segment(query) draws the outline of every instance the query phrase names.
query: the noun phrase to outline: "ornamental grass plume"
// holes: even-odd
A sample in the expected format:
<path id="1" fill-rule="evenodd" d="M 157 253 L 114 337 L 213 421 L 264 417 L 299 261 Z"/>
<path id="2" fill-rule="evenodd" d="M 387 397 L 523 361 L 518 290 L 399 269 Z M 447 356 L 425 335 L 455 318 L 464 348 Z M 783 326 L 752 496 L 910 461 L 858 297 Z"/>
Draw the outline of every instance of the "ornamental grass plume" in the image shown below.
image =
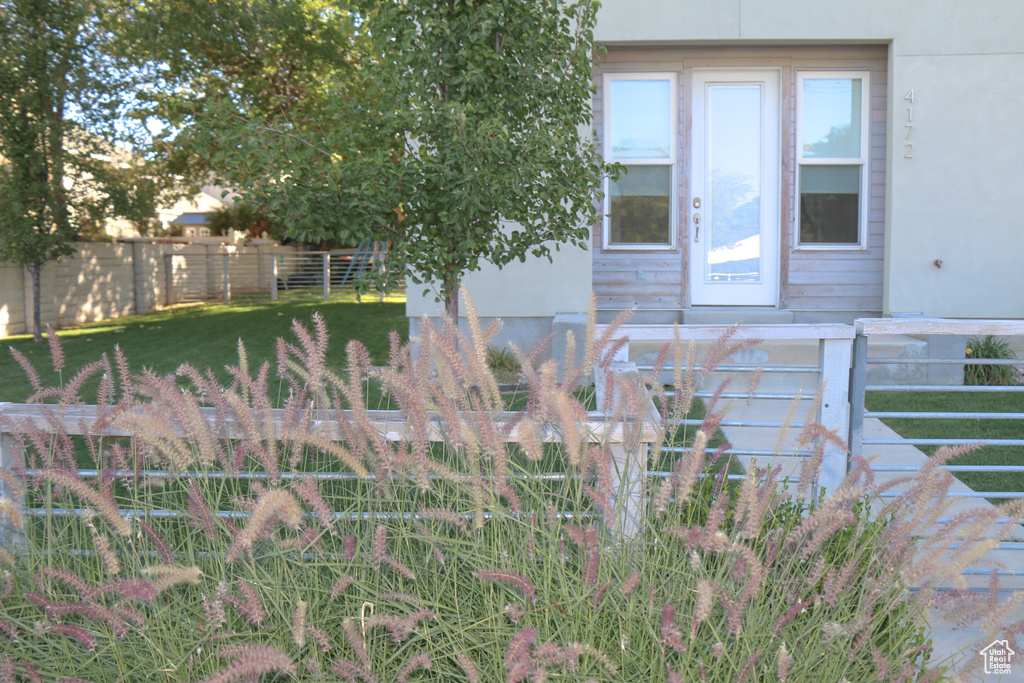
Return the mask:
<path id="1" fill-rule="evenodd" d="M 38 479 L 58 485 L 96 508 L 116 533 L 122 536 L 129 536 L 132 532 L 131 524 L 121 515 L 116 502 L 108 492 L 102 492 L 91 486 L 74 473 L 60 468 L 50 467 L 39 471 Z"/>
<path id="2" fill-rule="evenodd" d="M 809 681 L 925 680 L 941 675 L 920 617 L 931 607 L 1001 635 L 1017 602 L 1000 598 L 1000 575 L 985 575 L 989 590 L 981 591 L 961 572 L 993 569 L 989 549 L 1020 527 L 998 521 L 1024 514 L 1022 503 L 952 514 L 942 500 L 953 480 L 940 466 L 963 450 L 941 451 L 916 476 L 901 481 L 908 492 L 882 506 L 876 495 L 896 484 L 876 481 L 869 463 L 854 453 L 850 474 L 828 497 L 809 499 L 820 457 L 836 437 L 807 419 L 800 438 L 811 454 L 795 488 L 780 481 L 779 470 L 751 466 L 740 483 L 729 478 L 728 445 L 717 428 L 740 389 L 706 386 L 715 365 L 753 343 L 733 331 L 704 354 L 679 339 L 656 354 L 655 372 L 609 395 L 610 425 L 596 422 L 594 392 L 575 383 L 608 364 L 623 344 L 622 316 L 601 334 L 570 340 L 568 361 L 516 350 L 527 385 L 515 399 L 499 394 L 480 353 L 493 341 L 497 326 L 422 323 L 423 336 L 407 344 L 392 336 L 386 368 L 355 341 L 336 354 L 321 319 L 293 326 L 292 341 L 279 343 L 276 373 L 243 345 L 225 380 L 208 368 L 181 366 L 175 374 L 133 373 L 123 352 L 91 366 L 92 377 L 49 388 L 36 373 L 32 388 L 46 417 L 35 423 L 0 416 L 24 465 L 0 472 L 6 492 L 0 514 L 22 544 L 0 549 L 0 664 L 26 680 L 60 680 L 71 657 L 84 680 L 141 680 L 169 666 L 167 653 L 182 653 L 172 677 L 224 682 L 276 677 L 299 681 L 346 680 L 590 681 L 617 678 L 655 682 L 764 680 Z M 616 525 L 622 503 L 609 434 L 635 436 L 640 408 L 671 452 L 652 452 L 648 466 L 663 478 L 646 477 L 635 537 L 623 538 Z M 72 436 L 60 415 L 69 405 L 102 405 L 100 426 Z M 375 411 L 365 397 L 369 385 L 397 410 Z M 671 362 L 674 387 L 661 384 Z"/>
<path id="3" fill-rule="evenodd" d="M 252 680 L 264 674 L 277 673 L 297 675 L 297 668 L 291 658 L 279 649 L 263 645 L 243 645 L 223 648 L 218 652 L 218 657 L 230 660 L 231 663 L 212 676 L 203 679 L 200 683 L 232 683 L 236 681 L 243 681 Z"/>
<path id="4" fill-rule="evenodd" d="M 265 493 L 258 498 L 256 505 L 246 526 L 240 531 L 227 551 L 226 559 L 229 563 L 245 552 L 250 550 L 255 542 L 269 533 L 271 525 L 279 522 L 292 529 L 296 529 L 302 520 L 302 511 L 294 496 L 287 489 L 274 489 Z"/>
<path id="5" fill-rule="evenodd" d="M 305 647 L 307 626 L 306 621 L 306 615 L 309 604 L 304 601 L 299 599 L 293 617 L 293 625 L 292 629 L 293 639 L 297 647 L 301 648 Z"/>
<path id="6" fill-rule="evenodd" d="M 149 581 L 156 593 L 162 593 L 180 584 L 186 584 L 199 585 L 203 573 L 198 566 L 160 565 L 144 567 L 141 572 L 147 576 Z"/>

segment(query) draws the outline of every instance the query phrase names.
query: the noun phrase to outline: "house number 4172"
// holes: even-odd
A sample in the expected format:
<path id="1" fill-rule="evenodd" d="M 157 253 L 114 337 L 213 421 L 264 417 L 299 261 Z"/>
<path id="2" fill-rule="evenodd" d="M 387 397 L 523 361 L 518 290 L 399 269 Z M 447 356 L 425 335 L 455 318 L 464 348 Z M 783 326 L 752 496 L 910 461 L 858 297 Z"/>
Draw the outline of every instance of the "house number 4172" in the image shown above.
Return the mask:
<path id="1" fill-rule="evenodd" d="M 907 103 L 907 121 L 904 125 L 906 131 L 905 140 L 905 151 L 904 158 L 910 159 L 914 157 L 914 144 L 910 141 L 915 125 L 913 121 L 913 105 L 915 98 L 913 89 L 911 89 L 904 98 Z"/>

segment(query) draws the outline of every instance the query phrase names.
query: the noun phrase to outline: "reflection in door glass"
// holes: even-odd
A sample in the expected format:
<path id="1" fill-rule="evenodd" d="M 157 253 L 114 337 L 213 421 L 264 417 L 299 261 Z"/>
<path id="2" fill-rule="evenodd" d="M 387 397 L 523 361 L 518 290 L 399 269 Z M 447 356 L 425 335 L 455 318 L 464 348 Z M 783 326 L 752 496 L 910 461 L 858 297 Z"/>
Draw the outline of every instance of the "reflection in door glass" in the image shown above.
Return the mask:
<path id="1" fill-rule="evenodd" d="M 761 85 L 756 84 L 711 84 L 707 89 L 707 143 L 708 182 L 710 186 L 710 198 L 706 274 L 706 281 L 753 282 L 761 279 L 760 197 L 762 159 Z"/>

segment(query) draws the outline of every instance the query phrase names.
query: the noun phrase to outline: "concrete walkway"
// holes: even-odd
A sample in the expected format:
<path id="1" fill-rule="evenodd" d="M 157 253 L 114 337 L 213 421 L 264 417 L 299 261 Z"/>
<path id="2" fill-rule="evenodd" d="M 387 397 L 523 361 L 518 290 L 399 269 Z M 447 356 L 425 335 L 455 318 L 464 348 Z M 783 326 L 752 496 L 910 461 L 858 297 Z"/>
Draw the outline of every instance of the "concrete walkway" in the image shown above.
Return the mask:
<path id="1" fill-rule="evenodd" d="M 984 675 L 984 661 L 979 652 L 996 638 L 1004 638 L 1005 634 L 984 634 L 978 625 L 957 628 L 936 613 L 929 616 L 931 637 L 934 647 L 933 664 L 948 664 L 965 681 L 996 682 L 1024 681 L 1024 652 L 1019 653 L 1019 666 L 1012 666 L 1013 674 L 999 675 Z M 803 458 L 786 454 L 795 451 L 795 438 L 800 428 L 792 427 L 784 435 L 775 427 L 724 427 L 723 431 L 735 449 L 777 449 L 780 455 L 769 457 L 736 456 L 748 471 L 755 461 L 758 467 L 781 465 L 783 475 L 798 476 Z M 754 398 L 734 401 L 726 417 L 730 421 L 759 422 L 783 422 L 794 407 L 792 401 L 787 400 Z M 864 453 L 877 466 L 893 465 L 920 466 L 929 457 L 914 446 L 913 445 L 874 446 L 873 452 Z M 1022 571 L 1021 575 L 1015 577 L 1001 576 L 1000 581 L 1002 585 L 1022 590 L 1005 592 L 1000 600 L 1024 599 L 1024 551 L 1000 550 L 992 552 L 990 559 Z M 948 516 L 979 508 L 992 509 L 992 505 L 982 498 L 960 498 L 949 507 Z M 897 434 L 875 418 L 865 421 L 865 438 L 898 438 Z M 803 422 L 810 406 L 810 401 L 804 400 L 799 403 L 793 414 L 792 422 Z M 881 482 L 902 477 L 906 473 L 876 473 L 876 480 Z M 987 588 L 988 576 L 970 577 L 969 583 L 981 588 Z M 1024 619 L 1024 606 L 1017 605 L 1010 622 Z M 952 492 L 970 492 L 970 488 L 956 480 Z"/>

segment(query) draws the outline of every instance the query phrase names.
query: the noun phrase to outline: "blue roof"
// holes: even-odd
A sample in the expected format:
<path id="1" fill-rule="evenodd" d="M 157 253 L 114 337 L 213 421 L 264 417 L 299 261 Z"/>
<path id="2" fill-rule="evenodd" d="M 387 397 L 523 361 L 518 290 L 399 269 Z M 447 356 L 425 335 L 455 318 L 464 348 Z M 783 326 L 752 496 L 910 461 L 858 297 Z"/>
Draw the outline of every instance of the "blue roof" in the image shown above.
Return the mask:
<path id="1" fill-rule="evenodd" d="M 183 213 L 170 222 L 171 224 L 184 225 L 205 225 L 207 222 L 207 213 Z"/>

